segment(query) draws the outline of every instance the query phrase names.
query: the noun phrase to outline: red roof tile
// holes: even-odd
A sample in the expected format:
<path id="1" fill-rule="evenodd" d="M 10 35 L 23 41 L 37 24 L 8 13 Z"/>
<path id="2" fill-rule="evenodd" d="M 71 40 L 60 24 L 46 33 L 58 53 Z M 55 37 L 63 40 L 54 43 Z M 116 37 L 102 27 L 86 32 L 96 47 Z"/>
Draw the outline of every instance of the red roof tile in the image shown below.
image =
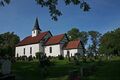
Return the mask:
<path id="1" fill-rule="evenodd" d="M 80 40 L 76 40 L 68 42 L 64 48 L 65 49 L 73 49 L 78 48 L 81 43 Z"/>
<path id="2" fill-rule="evenodd" d="M 64 37 L 65 34 L 59 34 L 61 35 L 57 35 L 52 37 L 47 41 L 45 45 L 49 45 L 56 44 L 60 43 L 60 42 Z"/>
<path id="3" fill-rule="evenodd" d="M 19 42 L 17 46 L 29 45 L 30 44 L 39 43 L 49 31 L 45 32 L 43 32 L 34 37 L 30 36 L 29 36 L 25 38 L 21 41 Z"/>

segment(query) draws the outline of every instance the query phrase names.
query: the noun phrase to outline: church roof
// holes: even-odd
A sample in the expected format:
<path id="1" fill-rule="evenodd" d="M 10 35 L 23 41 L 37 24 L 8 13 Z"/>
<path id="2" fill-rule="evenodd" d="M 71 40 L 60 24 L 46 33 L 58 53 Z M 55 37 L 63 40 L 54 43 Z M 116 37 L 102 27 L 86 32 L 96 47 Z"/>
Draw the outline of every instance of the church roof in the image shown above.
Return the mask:
<path id="1" fill-rule="evenodd" d="M 21 46 L 26 45 L 38 43 L 45 37 L 48 32 L 49 34 L 49 31 L 47 31 L 45 32 L 39 33 L 37 36 L 33 37 L 32 36 L 32 35 L 29 36 L 25 38 L 17 44 L 17 46 Z"/>
<path id="2" fill-rule="evenodd" d="M 64 47 L 64 49 L 75 49 L 80 47 L 78 46 L 82 44 L 81 43 L 80 38 L 79 40 L 69 41 Z"/>
<path id="3" fill-rule="evenodd" d="M 65 34 L 62 34 L 54 36 L 50 38 L 49 38 L 45 45 L 51 45 L 60 43 L 63 38 L 64 38 Z"/>
<path id="4" fill-rule="evenodd" d="M 35 24 L 32 30 L 38 30 L 42 31 L 41 30 L 39 27 L 39 25 L 38 18 L 36 18 Z"/>

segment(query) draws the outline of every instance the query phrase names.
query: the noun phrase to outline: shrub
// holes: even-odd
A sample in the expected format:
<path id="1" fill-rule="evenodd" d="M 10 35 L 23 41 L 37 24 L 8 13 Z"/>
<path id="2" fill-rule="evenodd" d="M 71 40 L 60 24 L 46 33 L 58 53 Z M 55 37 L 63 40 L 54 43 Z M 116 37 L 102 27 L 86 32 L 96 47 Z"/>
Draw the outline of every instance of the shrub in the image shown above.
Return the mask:
<path id="1" fill-rule="evenodd" d="M 26 59 L 27 61 L 27 55 L 26 57 L 25 55 L 20 58 L 25 61 Z"/>
<path id="2" fill-rule="evenodd" d="M 77 59 L 75 55 L 73 58 L 75 65 L 79 65 L 80 63 L 78 59 Z"/>
<path id="3" fill-rule="evenodd" d="M 28 58 L 28 61 L 32 61 L 33 59 L 31 54 Z"/>
<path id="4" fill-rule="evenodd" d="M 63 55 L 58 55 L 58 59 L 60 60 L 64 60 L 64 59 Z"/>
<path id="5" fill-rule="evenodd" d="M 40 66 L 45 67 L 45 66 L 49 66 L 51 63 L 49 59 L 46 55 L 45 53 L 41 52 L 37 52 L 36 54 L 36 58 L 39 59 L 40 65 Z"/>
<path id="6" fill-rule="evenodd" d="M 85 55 L 84 57 L 83 55 L 82 60 L 83 62 L 87 62 Z"/>
<path id="7" fill-rule="evenodd" d="M 36 54 L 36 59 L 39 59 L 40 55 L 41 52 L 36 52 L 35 56 Z"/>

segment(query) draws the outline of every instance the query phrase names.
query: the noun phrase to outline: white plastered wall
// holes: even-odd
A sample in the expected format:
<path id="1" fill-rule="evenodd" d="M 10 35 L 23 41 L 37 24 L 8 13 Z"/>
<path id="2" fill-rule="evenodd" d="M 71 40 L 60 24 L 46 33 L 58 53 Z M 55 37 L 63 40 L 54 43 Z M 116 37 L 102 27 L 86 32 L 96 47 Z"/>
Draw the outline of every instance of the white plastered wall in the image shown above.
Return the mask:
<path id="1" fill-rule="evenodd" d="M 57 56 L 61 54 L 62 52 L 61 45 L 59 44 L 55 44 L 57 45 L 52 45 L 44 46 L 44 49 L 47 56 Z M 52 53 L 50 53 L 50 47 L 52 47 Z"/>
<path id="2" fill-rule="evenodd" d="M 71 57 L 71 55 L 74 56 L 76 52 L 77 53 L 78 53 L 78 49 L 68 49 L 68 50 L 64 50 L 64 57 L 66 57 L 67 53 L 67 51 L 69 51 L 70 55 Z"/>
<path id="3" fill-rule="evenodd" d="M 35 56 L 35 53 L 41 51 L 39 52 L 43 52 L 43 46 L 42 48 L 41 44 L 37 43 L 39 44 L 33 44 L 29 45 L 21 46 L 16 47 L 15 56 L 16 58 L 18 53 L 19 58 L 20 56 L 24 56 L 24 47 L 25 49 L 25 54 L 28 58 L 31 54 L 30 53 L 30 46 L 32 49 L 32 56 Z"/>

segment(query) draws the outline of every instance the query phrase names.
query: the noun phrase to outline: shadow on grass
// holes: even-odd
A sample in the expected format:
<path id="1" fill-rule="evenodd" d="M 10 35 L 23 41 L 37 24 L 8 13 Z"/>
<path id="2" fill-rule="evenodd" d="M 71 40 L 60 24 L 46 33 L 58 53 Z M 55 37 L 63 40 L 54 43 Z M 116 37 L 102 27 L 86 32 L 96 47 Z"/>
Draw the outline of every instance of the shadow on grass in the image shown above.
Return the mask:
<path id="1" fill-rule="evenodd" d="M 39 80 L 41 78 L 40 75 L 40 70 L 37 62 L 18 62 L 14 64 L 13 63 L 12 70 L 13 72 L 16 76 L 16 80 Z"/>
<path id="2" fill-rule="evenodd" d="M 95 72 L 85 79 L 90 80 L 120 80 L 120 68 L 119 70 L 120 66 L 120 60 L 107 61 L 100 64 L 100 66 L 97 62 L 91 63 L 80 63 L 80 65 L 76 65 L 72 63 L 70 63 L 64 60 L 62 60 L 57 62 L 56 61 L 55 65 L 49 66 L 45 68 L 46 69 L 40 67 L 38 62 L 17 62 L 12 66 L 13 74 L 14 72 L 16 76 L 16 80 L 45 80 L 43 79 L 50 80 L 66 80 L 66 77 L 68 77 L 69 73 L 71 70 L 76 70 L 74 69 L 80 70 L 81 66 L 84 67 L 89 67 L 91 65 L 96 64 L 97 68 L 97 70 Z"/>
<path id="3" fill-rule="evenodd" d="M 97 67 L 98 69 L 97 70 L 94 74 L 88 77 L 87 80 L 120 80 L 120 60 L 114 60 L 112 61 L 107 61 L 102 64 L 104 65 L 98 66 Z"/>
<path id="4" fill-rule="evenodd" d="M 17 80 L 41 80 L 45 79 L 52 78 L 62 77 L 68 75 L 71 70 L 78 69 L 80 68 L 80 65 L 76 66 L 67 62 L 61 61 L 58 62 L 54 64 L 56 65 L 49 66 L 45 68 L 40 67 L 38 62 L 15 62 L 17 63 L 13 64 L 12 69 L 13 67 L 12 71 L 13 69 L 13 73 L 15 73 Z"/>

